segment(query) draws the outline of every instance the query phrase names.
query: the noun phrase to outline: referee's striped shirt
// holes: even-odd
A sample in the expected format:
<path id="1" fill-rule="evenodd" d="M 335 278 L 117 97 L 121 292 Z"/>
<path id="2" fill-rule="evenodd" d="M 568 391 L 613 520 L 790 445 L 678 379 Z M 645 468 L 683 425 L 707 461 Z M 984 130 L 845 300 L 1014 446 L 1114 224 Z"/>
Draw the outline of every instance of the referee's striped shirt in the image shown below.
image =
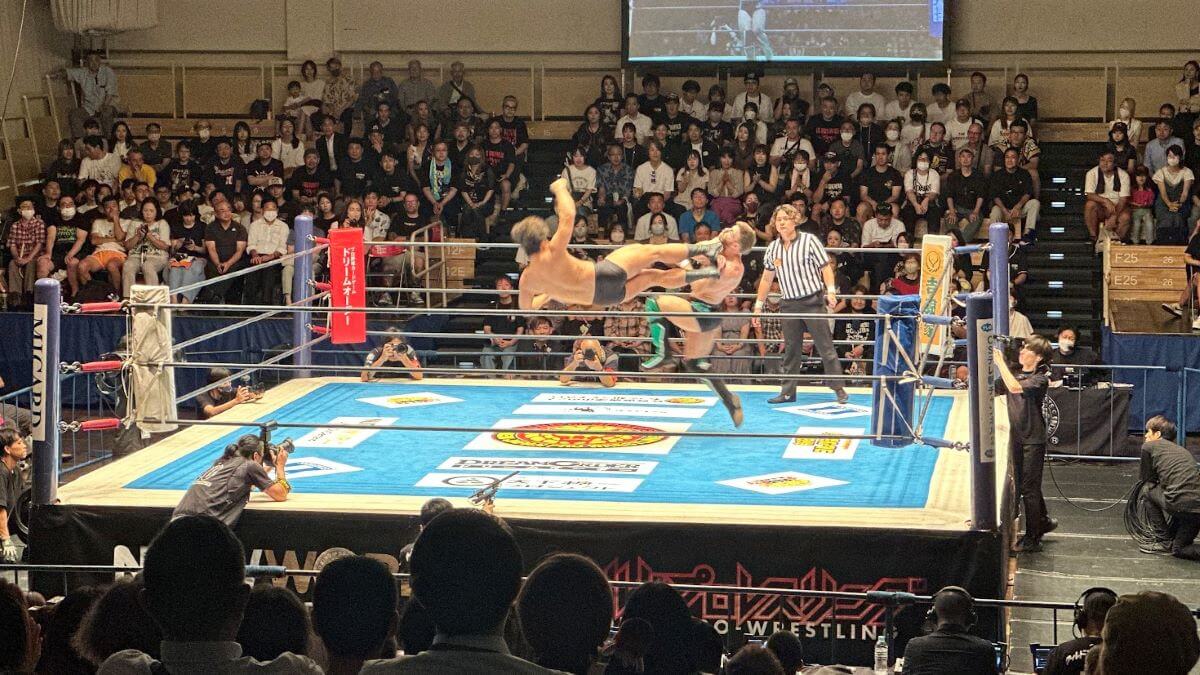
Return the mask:
<path id="1" fill-rule="evenodd" d="M 824 247 L 817 237 L 809 233 L 796 231 L 796 239 L 786 247 L 780 238 L 776 238 L 767 246 L 764 258 L 764 269 L 774 272 L 779 283 L 783 299 L 799 299 L 825 291 L 825 285 L 822 275 L 822 269 L 829 263 L 830 258 Z"/>

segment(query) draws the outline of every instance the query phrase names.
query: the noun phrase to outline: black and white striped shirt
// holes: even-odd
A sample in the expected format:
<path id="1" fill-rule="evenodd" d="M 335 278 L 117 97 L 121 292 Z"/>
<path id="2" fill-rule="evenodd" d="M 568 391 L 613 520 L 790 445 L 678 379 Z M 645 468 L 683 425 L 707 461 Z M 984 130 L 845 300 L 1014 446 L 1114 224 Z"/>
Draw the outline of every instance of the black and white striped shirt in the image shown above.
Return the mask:
<path id="1" fill-rule="evenodd" d="M 830 257 L 817 237 L 806 232 L 797 231 L 796 238 L 789 246 L 785 246 L 782 240 L 777 238 L 768 245 L 764 257 L 764 269 L 774 272 L 779 283 L 783 299 L 798 299 L 825 291 L 825 285 L 821 270 L 830 262 Z"/>

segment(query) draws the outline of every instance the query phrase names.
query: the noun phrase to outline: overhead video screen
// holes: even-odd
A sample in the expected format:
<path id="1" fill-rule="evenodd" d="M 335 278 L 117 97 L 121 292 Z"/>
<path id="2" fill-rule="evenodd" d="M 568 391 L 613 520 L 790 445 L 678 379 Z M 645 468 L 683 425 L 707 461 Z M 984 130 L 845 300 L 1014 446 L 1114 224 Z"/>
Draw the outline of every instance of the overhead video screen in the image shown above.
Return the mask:
<path id="1" fill-rule="evenodd" d="M 944 57 L 944 0 L 628 0 L 624 10 L 625 58 L 632 63 L 678 62 L 827 62 L 942 61 Z"/>

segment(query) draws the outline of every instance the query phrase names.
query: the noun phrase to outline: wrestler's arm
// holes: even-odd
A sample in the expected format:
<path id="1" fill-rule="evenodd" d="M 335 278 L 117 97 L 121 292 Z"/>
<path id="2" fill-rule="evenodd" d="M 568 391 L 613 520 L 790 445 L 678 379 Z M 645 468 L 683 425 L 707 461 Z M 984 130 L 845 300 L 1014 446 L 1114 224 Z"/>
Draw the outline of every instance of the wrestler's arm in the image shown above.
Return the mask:
<path id="1" fill-rule="evenodd" d="M 565 250 L 572 236 L 576 215 L 576 204 L 571 194 L 569 183 L 562 177 L 551 183 L 550 190 L 554 197 L 554 205 L 558 226 L 550 242 L 550 247 Z"/>

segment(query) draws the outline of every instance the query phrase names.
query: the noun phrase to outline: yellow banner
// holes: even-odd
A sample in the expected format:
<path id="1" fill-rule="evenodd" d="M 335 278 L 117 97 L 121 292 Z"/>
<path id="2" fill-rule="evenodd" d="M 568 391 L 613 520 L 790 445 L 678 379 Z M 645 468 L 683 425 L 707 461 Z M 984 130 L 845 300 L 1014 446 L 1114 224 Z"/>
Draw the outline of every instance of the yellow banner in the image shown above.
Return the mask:
<path id="1" fill-rule="evenodd" d="M 948 300 L 949 269 L 953 264 L 950 237 L 945 235 L 926 235 L 922 240 L 921 276 L 920 281 L 920 306 L 922 315 L 939 315 L 945 313 Z M 921 323 L 920 342 L 922 348 L 932 343 L 935 349 L 940 349 L 946 334 L 946 327 Z"/>

